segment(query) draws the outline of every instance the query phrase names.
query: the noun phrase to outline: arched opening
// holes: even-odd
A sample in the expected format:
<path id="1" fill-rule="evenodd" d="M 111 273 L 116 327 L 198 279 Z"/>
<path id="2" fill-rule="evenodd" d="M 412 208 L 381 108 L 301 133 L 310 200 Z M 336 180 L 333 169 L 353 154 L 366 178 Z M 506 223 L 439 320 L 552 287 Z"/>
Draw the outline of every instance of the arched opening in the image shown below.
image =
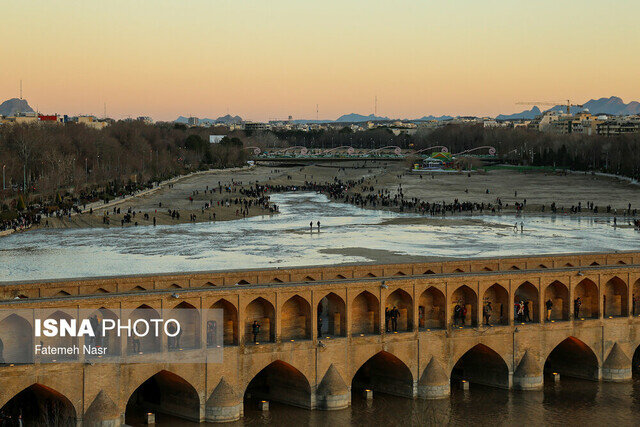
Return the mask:
<path id="1" fill-rule="evenodd" d="M 256 408 L 258 402 L 262 400 L 273 401 L 309 409 L 311 408 L 311 387 L 305 375 L 292 366 L 279 360 L 272 363 L 259 372 L 250 382 L 246 389 L 244 396 L 245 407 L 252 408 Z"/>
<path id="2" fill-rule="evenodd" d="M 63 337 L 62 332 L 52 337 L 48 337 L 43 334 L 39 339 L 42 346 L 42 348 L 48 347 L 71 348 L 77 348 L 78 344 L 78 337 L 71 336 L 67 333 Z M 71 352 L 58 354 L 40 354 L 40 360 L 44 362 L 55 362 L 77 360 L 79 355 L 75 352 Z M 60 326 L 61 321 L 70 321 L 74 318 L 69 314 L 59 310 L 46 317 L 49 319 L 55 319 Z"/>
<path id="3" fill-rule="evenodd" d="M 598 286 L 589 279 L 584 279 L 576 286 L 574 294 L 575 295 L 574 306 L 574 316 L 576 319 L 581 318 L 599 318 Z"/>
<path id="4" fill-rule="evenodd" d="M 284 341 L 299 339 L 311 339 L 311 311 L 310 304 L 302 297 L 295 295 L 287 300 L 284 304 L 281 311 L 281 339 Z"/>
<path id="5" fill-rule="evenodd" d="M 247 281 L 243 279 L 242 279 L 237 282 L 237 285 L 248 285 L 251 283 Z"/>
<path id="6" fill-rule="evenodd" d="M 127 425 L 143 425 L 144 415 L 149 412 L 156 414 L 156 422 L 160 424 L 165 423 L 170 424 L 172 419 L 176 417 L 192 421 L 199 422 L 200 418 L 200 400 L 197 392 L 194 387 L 178 375 L 163 370 L 154 375 L 139 386 L 131 395 L 126 406 L 125 421 Z"/>
<path id="7" fill-rule="evenodd" d="M 523 282 L 516 290 L 514 294 L 514 303 L 516 307 L 514 310 L 514 317 L 516 322 L 524 323 L 525 322 L 539 322 L 539 300 L 537 288 L 529 282 Z"/>
<path id="8" fill-rule="evenodd" d="M 167 337 L 167 344 L 169 351 L 177 351 L 200 348 L 201 330 L 200 313 L 194 306 L 186 302 L 182 302 L 171 310 L 169 317 L 177 320 L 180 325 L 180 330 L 177 336 L 173 337 Z M 167 327 L 172 329 L 172 323 Z"/>
<path id="9" fill-rule="evenodd" d="M 514 265 L 510 267 L 510 270 L 520 270 L 520 268 Z"/>
<path id="10" fill-rule="evenodd" d="M 247 307 L 245 311 L 245 336 L 250 337 L 254 343 L 267 342 L 275 342 L 275 311 L 273 305 L 268 301 L 261 297 L 253 300 Z"/>
<path id="11" fill-rule="evenodd" d="M 330 293 L 320 300 L 317 307 L 317 331 L 318 337 L 327 336 L 346 336 L 346 309 L 344 300 L 334 293 Z"/>
<path id="12" fill-rule="evenodd" d="M 604 288 L 603 301 L 603 316 L 608 317 L 628 316 L 628 292 L 626 283 L 623 280 L 616 276 L 607 281 Z"/>
<path id="13" fill-rule="evenodd" d="M 451 301 L 450 302 L 450 310 L 454 325 L 461 326 L 473 326 L 477 325 L 477 295 L 470 287 L 463 285 L 458 288 L 453 292 Z"/>
<path id="14" fill-rule="evenodd" d="M 359 368 L 352 380 L 351 390 L 354 395 L 360 396 L 365 389 L 372 390 L 376 393 L 382 393 L 399 396 L 408 397 L 413 397 L 413 376 L 409 368 L 398 358 L 392 354 L 385 351 L 381 351 L 372 357 Z"/>
<path id="15" fill-rule="evenodd" d="M 544 300 L 545 302 L 545 320 L 548 321 L 569 320 L 569 292 L 567 287 L 561 281 L 554 281 L 546 287 Z"/>
<path id="16" fill-rule="evenodd" d="M 183 288 L 179 285 L 174 283 L 169 286 L 169 289 L 181 289 Z"/>
<path id="17" fill-rule="evenodd" d="M 509 325 L 509 320 L 508 309 L 509 299 L 507 290 L 502 286 L 496 283 L 495 283 L 486 290 L 483 297 L 483 322 L 488 325 L 496 324 Z"/>
<path id="18" fill-rule="evenodd" d="M 507 365 L 502 357 L 496 352 L 490 348 L 482 344 L 477 344 L 463 355 L 454 366 L 451 375 L 451 381 L 457 385 L 462 381 L 468 381 L 469 383 L 502 388 L 509 388 L 509 371 Z"/>
<path id="19" fill-rule="evenodd" d="M 351 324 L 352 334 L 357 335 L 378 334 L 380 321 L 379 312 L 379 301 L 374 295 L 367 291 L 363 291 L 353 300 L 351 317 L 352 319 Z"/>
<path id="20" fill-rule="evenodd" d="M 634 376 L 640 376 L 640 346 L 638 346 L 635 351 L 633 355 L 632 362 L 632 371 Z"/>
<path id="21" fill-rule="evenodd" d="M 105 319 L 113 320 L 117 325 L 118 317 L 115 313 L 103 307 L 94 312 L 90 317 L 90 321 L 94 327 L 98 332 L 95 337 L 85 337 L 85 344 L 90 344 L 99 347 L 106 347 L 106 356 L 116 356 L 121 354 L 121 339 L 115 331 L 106 330 L 103 336 L 102 332 L 104 327 L 100 326 Z"/>
<path id="22" fill-rule="evenodd" d="M 155 353 L 161 351 L 161 338 L 154 333 L 148 333 L 144 334 L 145 330 L 144 326 L 139 326 L 135 328 L 142 336 L 137 336 L 134 332 L 127 339 L 127 348 L 129 354 Z M 151 325 L 150 319 L 159 319 L 160 316 L 156 310 L 146 305 L 142 305 L 131 312 L 130 317 L 132 326 L 134 326 L 139 319 Z M 139 325 L 144 325 L 141 321 Z"/>
<path id="23" fill-rule="evenodd" d="M 634 283 L 632 293 L 632 315 L 635 316 L 640 315 L 640 279 L 639 279 Z"/>
<path id="24" fill-rule="evenodd" d="M 413 330 L 413 306 L 411 296 L 405 291 L 401 289 L 397 289 L 387 297 L 385 308 L 389 310 L 389 319 L 387 320 L 385 315 L 386 327 L 388 332 L 409 332 Z"/>
<path id="25" fill-rule="evenodd" d="M 272 283 L 284 283 L 283 280 L 282 280 L 277 277 L 275 277 L 274 279 L 273 277 Z"/>
<path id="26" fill-rule="evenodd" d="M 211 306 L 211 309 L 218 309 L 223 310 L 223 314 L 222 337 L 224 345 L 238 345 L 238 316 L 236 307 L 228 301 L 224 299 L 221 299 Z M 219 317 L 215 319 L 208 319 L 207 328 L 207 347 L 215 347 L 221 344 L 217 342 L 219 335 L 219 329 L 220 325 L 217 324 Z"/>
<path id="27" fill-rule="evenodd" d="M 575 337 L 569 337 L 556 346 L 548 356 L 545 362 L 544 369 L 545 374 L 559 373 L 561 380 L 563 376 L 593 380 L 598 380 L 598 361 L 596 356 L 589 346 Z"/>
<path id="28" fill-rule="evenodd" d="M 419 314 L 419 327 L 422 329 L 436 329 L 445 327 L 445 297 L 443 293 L 434 287 L 430 287 L 422 293 L 419 299 L 418 316 Z"/>
<path id="29" fill-rule="evenodd" d="M 0 413 L 3 417 L 0 421 L 5 419 L 9 422 L 5 425 L 44 426 L 76 427 L 76 411 L 69 399 L 53 389 L 38 384 L 34 384 L 17 394 L 0 409 Z M 22 421 L 20 425 L 20 417 Z"/>
<path id="30" fill-rule="evenodd" d="M 424 275 L 435 274 L 436 274 L 433 270 L 429 269 L 423 273 Z"/>
<path id="31" fill-rule="evenodd" d="M 33 363 L 33 334 L 31 324 L 25 319 L 14 312 L 0 322 L 0 364 L 10 364 Z"/>
<path id="32" fill-rule="evenodd" d="M 143 292 L 147 290 L 144 287 L 140 286 L 136 286 L 130 291 L 135 292 Z"/>

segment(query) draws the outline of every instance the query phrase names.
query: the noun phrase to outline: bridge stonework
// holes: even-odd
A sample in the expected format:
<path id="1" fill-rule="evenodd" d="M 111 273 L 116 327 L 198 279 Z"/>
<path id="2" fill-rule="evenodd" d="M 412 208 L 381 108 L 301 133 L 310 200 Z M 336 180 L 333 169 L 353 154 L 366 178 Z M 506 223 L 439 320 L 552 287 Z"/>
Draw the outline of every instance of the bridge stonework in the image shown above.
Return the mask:
<path id="1" fill-rule="evenodd" d="M 42 363 L 36 356 L 32 364 L 0 365 L 0 408 L 9 405 L 26 389 L 66 402 L 78 425 L 122 426 L 132 406 L 197 421 L 231 421 L 242 417 L 245 399 L 276 401 L 310 409 L 343 409 L 351 404 L 352 393 L 369 390 L 412 398 L 443 398 L 461 381 L 510 389 L 539 390 L 546 376 L 557 374 L 594 380 L 619 381 L 629 380 L 640 353 L 640 317 L 633 298 L 640 295 L 640 253 L 606 253 L 380 265 L 361 265 L 150 275 L 73 280 L 4 283 L 0 287 L 0 337 L 5 353 L 23 344 L 10 326 L 19 321 L 5 309 L 46 308 L 108 308 L 118 317 L 118 311 L 146 306 L 160 311 L 180 306 L 195 308 L 198 312 L 211 308 L 224 308 L 224 363 L 139 363 L 124 339 L 121 344 L 123 363 Z M 529 301 L 530 321 L 515 318 L 514 301 Z M 389 330 L 384 311 L 395 306 L 400 312 L 396 331 Z M 193 348 L 183 350 L 185 355 L 208 352 L 205 334 Z M 140 390 L 151 379 L 161 394 L 149 400 Z M 456 303 L 467 308 L 466 320 L 454 324 L 453 311 Z M 483 308 L 488 301 L 492 303 L 491 325 L 484 325 Z M 257 319 L 263 328 L 254 344 L 250 324 Z M 580 295 L 582 307 L 576 318 L 573 302 Z M 554 308 L 547 314 L 545 302 L 551 299 Z M 31 318 L 18 320 L 33 327 Z M 165 342 L 159 352 L 167 352 Z"/>

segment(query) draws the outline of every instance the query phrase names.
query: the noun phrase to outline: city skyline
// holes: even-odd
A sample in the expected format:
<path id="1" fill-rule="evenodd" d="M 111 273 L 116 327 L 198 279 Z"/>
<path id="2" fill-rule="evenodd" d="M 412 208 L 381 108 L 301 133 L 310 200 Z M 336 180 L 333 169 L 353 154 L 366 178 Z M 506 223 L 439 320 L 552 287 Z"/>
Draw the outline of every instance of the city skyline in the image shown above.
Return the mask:
<path id="1" fill-rule="evenodd" d="M 318 118 L 332 120 L 347 113 L 372 114 L 377 96 L 377 115 L 395 118 L 416 118 L 431 114 L 491 116 L 531 108 L 515 105 L 517 101 L 560 101 L 568 98 L 578 102 L 615 95 L 629 101 L 640 99 L 640 90 L 634 82 L 640 68 L 640 34 L 634 30 L 633 18 L 640 9 L 640 5 L 623 1 L 616 10 L 594 1 L 555 3 L 548 1 L 533 3 L 496 0 L 488 2 L 459 1 L 451 3 L 405 1 L 394 4 L 393 11 L 385 4 L 359 1 L 301 4 L 285 1 L 254 3 L 190 1 L 187 5 L 162 0 L 154 3 L 117 1 L 91 4 L 35 2 L 2 6 L 6 22 L 0 30 L 6 67 L 0 69 L 0 92 L 2 100 L 19 96 L 19 80 L 24 80 L 24 98 L 42 112 L 103 115 L 105 102 L 108 115 L 115 118 L 148 115 L 157 120 L 175 120 L 180 114 L 214 118 L 228 113 L 257 121 L 286 118 L 315 119 L 318 104 Z"/>

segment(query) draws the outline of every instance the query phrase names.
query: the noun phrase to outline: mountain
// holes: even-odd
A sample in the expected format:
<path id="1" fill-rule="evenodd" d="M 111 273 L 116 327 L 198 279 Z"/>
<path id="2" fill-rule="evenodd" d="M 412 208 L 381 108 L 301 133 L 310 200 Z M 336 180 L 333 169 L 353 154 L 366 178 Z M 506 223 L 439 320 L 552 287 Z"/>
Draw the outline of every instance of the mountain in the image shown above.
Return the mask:
<path id="1" fill-rule="evenodd" d="M 23 99 L 12 98 L 0 104 L 0 116 L 11 116 L 17 113 L 28 112 L 35 112 L 29 105 L 27 101 Z"/>
<path id="2" fill-rule="evenodd" d="M 376 116 L 373 114 L 366 116 L 354 113 L 343 115 L 336 119 L 335 122 L 352 123 L 358 122 L 377 121 L 390 121 L 389 117 L 384 117 Z"/>
<path id="3" fill-rule="evenodd" d="M 640 114 L 640 102 L 633 101 L 626 104 L 620 97 L 612 96 L 608 98 L 592 99 L 583 104 L 583 108 L 577 107 L 572 107 L 570 111 L 574 114 L 586 110 L 593 114 L 622 115 L 636 115 Z M 530 110 L 519 113 L 508 115 L 501 114 L 496 117 L 497 120 L 532 119 L 541 113 L 536 105 Z M 544 111 L 557 111 L 565 113 L 567 108 L 566 104 L 560 104 Z"/>
<path id="4" fill-rule="evenodd" d="M 217 124 L 238 124 L 243 122 L 243 119 L 239 116 L 232 116 L 228 114 L 227 115 L 216 118 L 218 119 L 213 119 L 207 118 L 199 119 L 200 124 L 206 124 L 210 125 Z M 173 122 L 178 123 L 187 124 L 189 117 L 180 116 Z"/>
<path id="5" fill-rule="evenodd" d="M 427 116 L 423 116 L 422 118 L 416 119 L 416 121 L 430 121 L 434 120 L 437 121 L 441 121 L 452 120 L 454 117 L 446 115 L 440 116 L 436 116 L 431 115 Z"/>
<path id="6" fill-rule="evenodd" d="M 541 114 L 540 110 L 536 105 L 530 110 L 526 110 L 519 113 L 508 115 L 501 114 L 496 116 L 496 120 L 522 120 L 520 119 L 528 120 L 532 119 Z"/>

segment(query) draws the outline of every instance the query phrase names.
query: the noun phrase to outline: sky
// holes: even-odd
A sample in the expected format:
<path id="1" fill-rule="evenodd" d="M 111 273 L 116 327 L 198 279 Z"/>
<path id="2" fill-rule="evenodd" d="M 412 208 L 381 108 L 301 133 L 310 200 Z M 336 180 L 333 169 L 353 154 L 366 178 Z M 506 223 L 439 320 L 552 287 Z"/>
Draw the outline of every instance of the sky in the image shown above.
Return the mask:
<path id="1" fill-rule="evenodd" d="M 560 101 L 585 102 L 592 98 L 619 96 L 626 102 L 640 99 L 640 30 L 637 25 L 640 3 L 635 0 L 447 0 L 172 0 L 52 0 L 4 1 L 0 7 L 0 100 L 19 96 L 19 81 L 23 80 L 23 95 L 33 107 L 44 113 L 103 115 L 105 103 L 108 117 L 150 116 L 156 120 L 174 120 L 178 115 L 215 118 L 230 113 L 256 122 L 289 117 L 316 119 L 334 119 L 346 113 L 372 114 L 377 96 L 377 114 L 396 118 L 416 118 L 425 115 L 497 115 L 531 108 L 514 104 L 519 101 Z"/>

